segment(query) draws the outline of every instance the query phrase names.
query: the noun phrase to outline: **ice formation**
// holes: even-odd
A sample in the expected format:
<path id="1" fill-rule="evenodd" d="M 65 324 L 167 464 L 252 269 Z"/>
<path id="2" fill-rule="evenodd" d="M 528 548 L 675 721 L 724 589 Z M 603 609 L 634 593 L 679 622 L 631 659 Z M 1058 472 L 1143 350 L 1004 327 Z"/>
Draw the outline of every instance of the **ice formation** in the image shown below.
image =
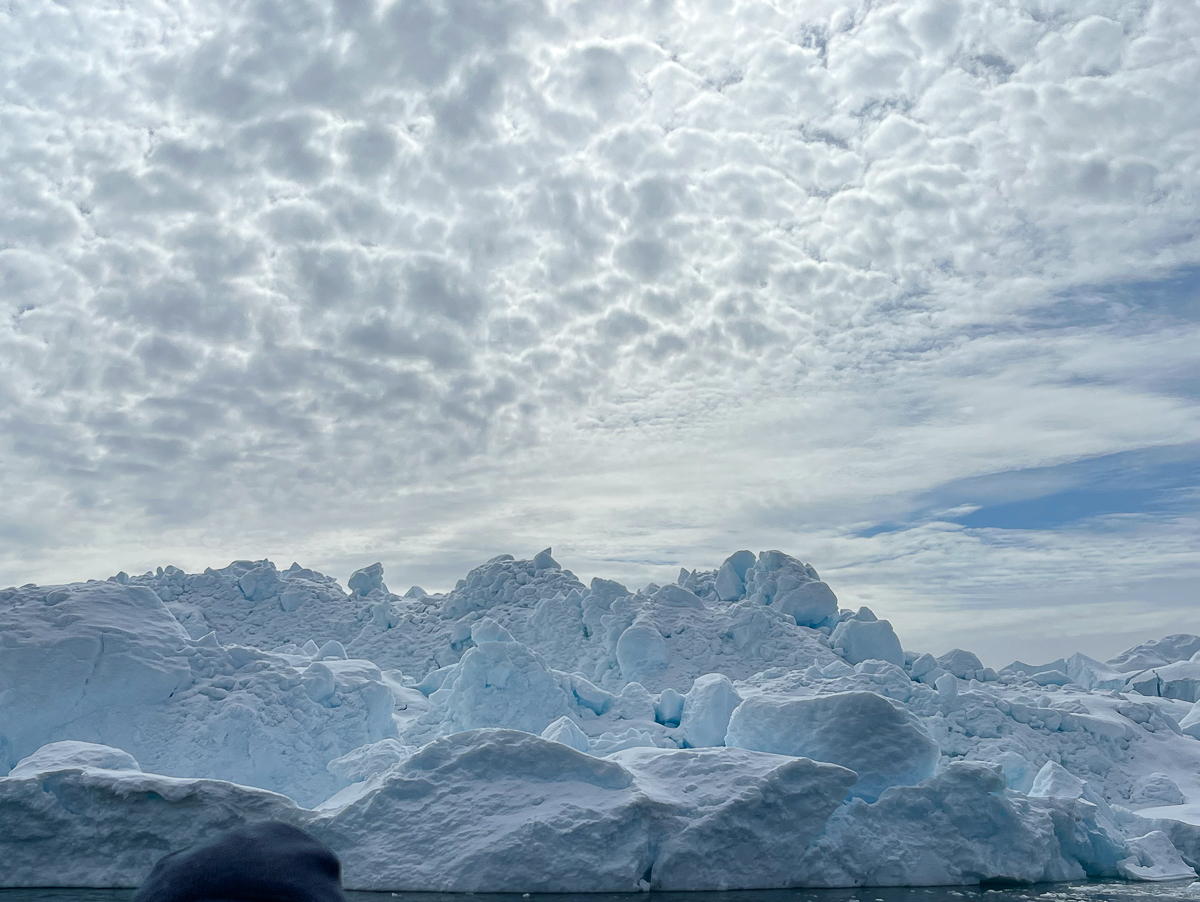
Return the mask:
<path id="1" fill-rule="evenodd" d="M 1137 646 L 1104 663 L 1078 653 L 1043 664 L 1015 663 L 997 673 L 962 648 L 937 656 L 904 649 L 892 625 L 867 609 L 839 610 L 835 594 L 811 566 L 778 551 L 735 553 L 713 571 L 681 571 L 676 582 L 633 590 L 602 578 L 583 584 L 546 550 L 525 561 L 504 554 L 473 570 L 448 594 L 391 593 L 378 563 L 353 573 L 346 586 L 307 568 L 243 561 L 195 575 L 174 568 L 71 585 L 0 589 L 0 775 L 0 886 L 133 886 L 162 854 L 240 825 L 273 819 L 302 826 L 340 853 L 348 887 L 385 890 L 558 891 L 686 890 L 802 886 L 915 885 L 1121 877 L 1145 881 L 1192 877 L 1200 863 L 1200 637 L 1181 634 Z"/>

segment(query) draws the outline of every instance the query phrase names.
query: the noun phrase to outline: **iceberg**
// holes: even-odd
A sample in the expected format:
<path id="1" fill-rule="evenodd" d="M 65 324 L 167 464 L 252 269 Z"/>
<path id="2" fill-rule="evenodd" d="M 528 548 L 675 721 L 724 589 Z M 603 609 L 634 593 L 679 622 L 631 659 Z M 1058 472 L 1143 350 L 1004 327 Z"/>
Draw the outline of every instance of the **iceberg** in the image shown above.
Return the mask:
<path id="1" fill-rule="evenodd" d="M 710 570 L 682 570 L 674 582 L 632 589 L 601 577 L 583 583 L 545 549 L 526 561 L 502 554 L 473 569 L 449 593 L 389 592 L 380 563 L 353 572 L 346 584 L 303 566 L 244 560 L 192 575 L 174 567 L 76 584 L 0 589 L 0 886 L 137 886 L 163 854 L 268 820 L 303 828 L 340 855 L 349 889 L 550 892 L 972 884 L 1110 878 L 1155 881 L 1193 876 L 1200 860 L 1200 637 L 1178 633 L 1101 662 L 1065 648 L 1057 661 L 992 670 L 965 648 L 933 653 L 905 649 L 891 624 L 866 608 L 845 611 L 812 565 L 778 551 L 738 551 Z"/>

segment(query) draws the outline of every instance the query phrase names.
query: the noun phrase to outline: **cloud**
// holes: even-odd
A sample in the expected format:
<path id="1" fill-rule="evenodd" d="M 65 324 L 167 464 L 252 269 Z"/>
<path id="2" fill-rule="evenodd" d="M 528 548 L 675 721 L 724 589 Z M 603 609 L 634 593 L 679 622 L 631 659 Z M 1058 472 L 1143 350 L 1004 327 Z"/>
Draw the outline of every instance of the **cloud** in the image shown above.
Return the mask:
<path id="1" fill-rule="evenodd" d="M 1051 13 L 1029 2 L 759 3 L 688 13 L 659 2 L 604 9 L 573 4 L 417 0 L 265 3 L 76 8 L 24 3 L 0 19 L 5 95 L 0 102 L 0 461 L 0 582 L 80 578 L 171 561 L 193 567 L 269 552 L 342 571 L 379 556 L 432 589 L 499 551 L 556 542 L 599 575 L 664 579 L 647 561 L 711 565 L 735 546 L 773 544 L 796 550 L 857 586 L 867 546 L 922 564 L 890 570 L 896 597 L 871 602 L 902 620 L 925 583 L 950 598 L 969 572 L 1019 573 L 1051 543 L 1060 575 L 1091 568 L 1085 543 L 1034 536 L 1004 545 L 977 537 L 1005 501 L 947 497 L 945 505 L 980 504 L 943 529 L 920 513 L 939 490 L 984 479 L 1195 441 L 1196 217 L 1200 69 L 1185 7 L 1095 0 Z M 1140 520 L 1107 526 L 1136 557 L 1196 517 L 1186 503 L 1170 510 L 1129 498 Z M 931 535 L 954 552 L 931 558 L 919 549 Z M 1162 578 L 1195 578 L 1172 557 Z M 894 520 L 907 528 L 866 537 L 870 526 Z"/>

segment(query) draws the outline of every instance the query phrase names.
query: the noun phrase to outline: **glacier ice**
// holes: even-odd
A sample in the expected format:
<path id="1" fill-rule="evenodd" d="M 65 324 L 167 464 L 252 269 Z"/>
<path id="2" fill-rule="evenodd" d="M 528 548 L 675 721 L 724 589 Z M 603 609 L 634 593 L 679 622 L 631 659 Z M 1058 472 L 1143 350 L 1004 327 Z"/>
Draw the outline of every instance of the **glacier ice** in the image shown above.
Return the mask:
<path id="1" fill-rule="evenodd" d="M 176 567 L 72 585 L 0 589 L 0 775 L 0 885 L 129 886 L 141 881 L 162 852 L 213 838 L 232 827 L 272 820 L 306 828 L 343 857 L 348 887 L 365 889 L 552 891 L 943 884 L 1117 877 L 1157 881 L 1192 875 L 1200 859 L 1200 637 L 1178 634 L 1133 648 L 1105 663 L 1076 653 L 1040 665 L 1015 662 L 997 673 L 965 649 L 935 655 L 904 649 L 892 625 L 868 609 L 839 610 L 836 596 L 812 566 L 779 551 L 737 551 L 713 570 L 682 570 L 675 582 L 633 590 L 607 579 L 580 580 L 546 549 L 526 561 L 502 554 L 473 569 L 449 593 L 389 592 L 380 563 L 355 571 L 346 584 L 295 563 L 283 570 L 262 559 L 189 575 Z"/>
<path id="2" fill-rule="evenodd" d="M 0 687 L 0 750 L 8 768 L 46 743 L 78 739 L 124 749 L 157 774 L 192 776 L 201 760 L 205 776 L 266 788 L 293 796 L 303 804 L 316 804 L 341 785 L 325 768 L 329 760 L 366 743 L 396 736 L 393 698 L 375 664 L 365 661 L 319 661 L 271 653 L 240 644 L 221 645 L 206 636 L 193 642 L 157 594 L 146 586 L 98 582 L 49 589 L 23 587 L 0 602 Z"/>
<path id="3" fill-rule="evenodd" d="M 745 575 L 746 595 L 759 602 L 771 606 L 794 619 L 798 625 L 815 627 L 825 625 L 837 617 L 837 598 L 828 585 L 821 581 L 812 567 L 778 551 L 769 551 L 761 553 L 754 565 L 748 568 Z"/>
<path id="4" fill-rule="evenodd" d="M 679 720 L 679 725 L 683 740 L 690 747 L 713 747 L 725 744 L 729 721 L 734 710 L 741 704 L 742 700 L 732 682 L 723 674 L 707 674 L 696 679 L 685 697 Z"/>
<path id="5" fill-rule="evenodd" d="M 301 825 L 306 812 L 287 796 L 223 780 L 171 777 L 128 768 L 119 770 L 90 766 L 80 761 L 63 760 L 0 779 L 0 854 L 5 865 L 0 869 L 0 886 L 120 887 L 138 885 L 165 852 L 212 840 L 233 827 L 267 820 Z"/>
<path id="6" fill-rule="evenodd" d="M 1132 647 L 1107 662 L 1115 671 L 1124 672 L 1140 671 L 1181 661 L 1187 660 L 1200 653 L 1200 636 L 1188 634 L 1173 634 L 1160 639 L 1151 641 Z"/>
<path id="7" fill-rule="evenodd" d="M 1035 777 L 1028 793 L 1030 797 L 1075 799 L 1083 797 L 1085 786 L 1084 782 L 1054 761 L 1047 761 Z"/>
<path id="8" fill-rule="evenodd" d="M 980 660 L 974 653 L 961 649 L 955 648 L 937 658 L 938 666 L 960 679 L 985 678 L 981 675 L 986 671 Z"/>
<path id="9" fill-rule="evenodd" d="M 69 740 L 47 743 L 30 755 L 20 760 L 8 773 L 8 777 L 25 777 L 67 769 L 81 768 L 142 772 L 140 766 L 133 756 L 119 749 L 99 744 Z"/>
<path id="10" fill-rule="evenodd" d="M 327 769 L 330 773 L 348 783 L 360 782 L 375 774 L 380 773 L 405 760 L 413 753 L 414 749 L 401 743 L 395 739 L 389 738 L 361 746 L 328 762 Z"/>
<path id="11" fill-rule="evenodd" d="M 363 596 L 369 595 L 373 592 L 386 592 L 386 587 L 382 582 L 383 566 L 379 561 L 369 566 L 356 571 L 350 576 L 347 582 L 347 587 L 352 594 Z"/>
<path id="12" fill-rule="evenodd" d="M 443 734 L 489 726 L 506 726 L 537 734 L 571 709 L 571 697 L 541 656 L 530 648 L 513 641 L 493 641 L 480 644 L 467 650 L 460 662 L 454 665 L 437 690 L 429 696 L 430 706 L 426 717 L 435 731 Z"/>
<path id="13" fill-rule="evenodd" d="M 1200 739 L 1200 701 L 1197 701 L 1178 723 L 1182 732 L 1197 739 Z"/>
<path id="14" fill-rule="evenodd" d="M 1065 661 L 1065 670 L 1071 681 L 1087 689 L 1100 690 L 1120 690 L 1125 687 L 1126 679 L 1125 675 L 1104 664 L 1081 653 L 1076 653 Z"/>
<path id="15" fill-rule="evenodd" d="M 858 664 L 868 660 L 880 660 L 900 665 L 904 664 L 904 653 L 898 638 L 887 620 L 848 618 L 837 625 L 830 638 L 831 648 L 852 664 Z"/>
<path id="16" fill-rule="evenodd" d="M 765 695 L 752 696 L 737 707 L 730 719 L 726 745 L 837 763 L 859 774 L 851 792 L 872 801 L 888 786 L 916 784 L 932 776 L 939 759 L 939 748 L 912 713 L 874 692 L 854 691 L 800 698 L 782 698 Z"/>
<path id="17" fill-rule="evenodd" d="M 591 740 L 579 727 L 569 715 L 563 715 L 544 729 L 540 737 L 566 745 L 578 751 L 586 753 L 590 750 Z"/>
<path id="18" fill-rule="evenodd" d="M 1200 658 L 1176 662 L 1152 669 L 1150 673 L 1157 681 L 1156 694 L 1163 697 L 1179 699 L 1190 702 L 1200 701 Z"/>
<path id="19" fill-rule="evenodd" d="M 1161 831 L 1155 830 L 1140 837 L 1132 838 L 1126 842 L 1126 851 L 1132 853 L 1118 864 L 1121 875 L 1128 878 L 1152 881 L 1161 881 L 1185 879 L 1195 876 L 1195 870 L 1184 861 L 1168 835 Z"/>
<path id="20" fill-rule="evenodd" d="M 1137 779 L 1133 785 L 1130 800 L 1133 804 L 1152 805 L 1165 805 L 1169 806 L 1185 804 L 1186 798 L 1173 780 L 1165 774 L 1157 772 L 1153 772 Z"/>
<path id="21" fill-rule="evenodd" d="M 977 882 L 982 876 L 1003 874 L 1007 881 L 1033 883 L 1112 875 L 1125 848 L 1122 843 L 1106 842 L 1092 811 L 1070 801 L 1028 799 L 1005 791 L 1005 782 L 998 766 L 957 760 L 918 786 L 895 786 L 887 789 L 873 805 L 858 798 L 838 809 L 817 841 L 803 852 L 804 857 L 827 862 L 842 879 L 828 881 L 835 885 L 939 885 Z M 1092 841 L 1092 834 L 1101 834 L 1098 842 Z"/>
<path id="22" fill-rule="evenodd" d="M 655 680 L 669 668 L 670 658 L 664 637 L 653 625 L 636 622 L 623 631 L 617 641 L 615 651 L 617 661 L 622 677 L 630 681 Z"/>

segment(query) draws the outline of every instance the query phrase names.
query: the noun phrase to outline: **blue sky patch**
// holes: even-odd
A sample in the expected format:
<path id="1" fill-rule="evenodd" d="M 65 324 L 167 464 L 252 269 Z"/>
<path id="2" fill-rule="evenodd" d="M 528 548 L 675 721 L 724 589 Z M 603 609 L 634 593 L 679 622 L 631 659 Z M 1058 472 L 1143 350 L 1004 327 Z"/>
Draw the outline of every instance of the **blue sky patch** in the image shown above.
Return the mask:
<path id="1" fill-rule="evenodd" d="M 1153 280 L 1139 280 L 1077 286 L 1060 293 L 1050 304 L 1035 309 L 1025 325 L 1054 328 L 1110 326 L 1124 326 L 1136 331 L 1146 328 L 1159 328 L 1165 321 L 1191 323 L 1200 322 L 1200 266 L 1180 267 L 1164 278 Z"/>
<path id="2" fill-rule="evenodd" d="M 907 518 L 879 523 L 856 533 L 863 538 L 908 528 L 924 521 L 954 522 L 970 528 L 1049 529 L 1072 525 L 1095 518 L 1123 514 L 1168 516 L 1194 514 L 1200 507 L 1200 444 L 1186 444 L 1150 448 L 1086 458 L 1052 466 L 1006 471 L 946 483 L 920 496 L 918 508 Z"/>

